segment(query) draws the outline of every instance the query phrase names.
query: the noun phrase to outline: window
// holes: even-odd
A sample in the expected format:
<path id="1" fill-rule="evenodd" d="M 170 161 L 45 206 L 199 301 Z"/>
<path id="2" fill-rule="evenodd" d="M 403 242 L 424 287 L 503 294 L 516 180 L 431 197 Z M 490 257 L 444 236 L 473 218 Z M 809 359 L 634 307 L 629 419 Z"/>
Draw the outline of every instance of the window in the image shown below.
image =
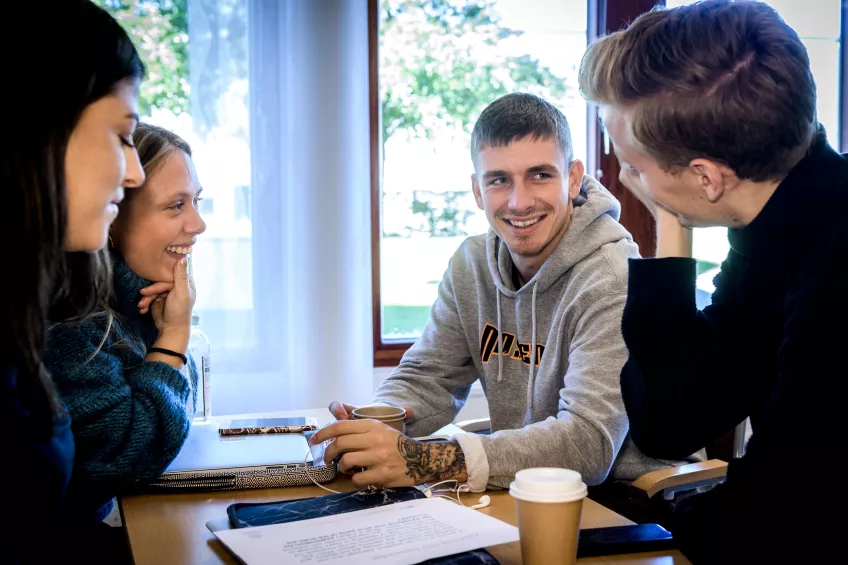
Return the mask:
<path id="1" fill-rule="evenodd" d="M 379 255 L 379 277 L 375 277 L 375 360 L 394 364 L 402 350 L 422 332 L 450 258 L 466 237 L 487 232 L 487 220 L 473 200 L 470 177 L 473 171 L 469 150 L 470 132 L 479 113 L 496 98 L 509 92 L 524 91 L 540 95 L 560 108 L 569 120 L 576 158 L 586 161 L 587 108 L 577 89 L 577 70 L 586 46 L 587 0 L 448 0 L 386 0 L 378 3 L 380 143 L 380 220 L 376 237 Z"/>
<path id="2" fill-rule="evenodd" d="M 841 0 L 810 0 L 803 2 L 792 0 L 763 0 L 775 8 L 787 23 L 796 30 L 807 49 L 816 83 L 818 118 L 827 131 L 830 144 L 835 148 L 839 148 L 840 124 L 840 80 Z M 693 255 L 698 261 L 698 288 L 711 293 L 714 289 L 712 281 L 729 249 L 726 228 L 695 229 L 693 236 Z M 676 7 L 690 3 L 682 0 L 666 0 L 667 7 Z"/>
<path id="3" fill-rule="evenodd" d="M 618 183 L 613 157 L 603 157 L 594 116 L 587 120 L 587 109 L 576 88 L 577 68 L 589 35 L 615 28 L 653 6 L 655 0 L 369 0 L 367 13 L 360 2 L 279 2 L 275 0 L 96 0 L 121 22 L 133 38 L 149 71 L 141 90 L 141 119 L 172 129 L 191 143 L 205 199 L 201 206 L 209 228 L 199 241 L 193 261 L 199 292 L 196 310 L 213 345 L 213 410 L 218 414 L 321 406 L 333 398 L 365 402 L 371 397 L 371 364 L 393 364 L 422 329 L 451 255 L 465 237 L 486 232 L 488 225 L 471 196 L 469 138 L 474 121 L 486 104 L 509 91 L 530 91 L 556 103 L 569 119 L 576 153 L 622 202 L 622 221 L 646 251 L 652 222 Z M 811 0 L 798 8 L 791 0 L 772 1 L 806 41 L 818 82 L 820 118 L 835 143 L 838 133 L 841 19 L 838 0 Z M 702 272 L 701 287 L 727 250 L 723 230 L 699 230 L 694 241 Z"/>
<path id="4" fill-rule="evenodd" d="M 149 71 L 141 86 L 141 119 L 171 129 L 191 143 L 197 173 L 205 192 L 201 209 L 208 226 L 194 250 L 193 265 L 198 292 L 195 310 L 212 345 L 212 406 L 214 415 L 321 407 L 336 399 L 354 403 L 367 403 L 373 389 L 373 353 L 368 329 L 370 325 L 369 58 L 369 18 L 363 2 L 280 2 L 276 0 L 98 0 L 130 33 Z"/>

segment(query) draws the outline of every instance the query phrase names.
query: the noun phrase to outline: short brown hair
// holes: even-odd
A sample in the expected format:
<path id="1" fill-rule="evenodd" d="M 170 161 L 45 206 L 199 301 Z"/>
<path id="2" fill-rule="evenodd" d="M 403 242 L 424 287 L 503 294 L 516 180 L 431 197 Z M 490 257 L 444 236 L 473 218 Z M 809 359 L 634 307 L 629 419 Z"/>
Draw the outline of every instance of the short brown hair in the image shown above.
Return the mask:
<path id="1" fill-rule="evenodd" d="M 634 137 L 665 170 L 677 171 L 695 158 L 705 158 L 726 164 L 741 178 L 755 181 L 780 180 L 794 167 L 808 149 L 817 129 L 815 85 L 806 49 L 796 33 L 769 5 L 754 1 L 709 0 L 669 10 L 660 8 L 640 16 L 626 29 L 601 38 L 589 47 L 580 66 L 579 87 L 586 100 L 603 105 L 618 105 L 634 110 L 631 124 Z"/>
<path id="2" fill-rule="evenodd" d="M 529 137 L 535 140 L 555 140 L 564 158 L 566 165 L 570 165 L 573 159 L 573 147 L 570 129 L 566 117 L 556 107 L 539 97 L 528 93 L 512 93 L 500 97 L 484 109 L 473 128 L 470 145 L 472 160 L 476 165 L 476 158 L 480 151 L 487 147 L 504 147 L 515 141 Z"/>

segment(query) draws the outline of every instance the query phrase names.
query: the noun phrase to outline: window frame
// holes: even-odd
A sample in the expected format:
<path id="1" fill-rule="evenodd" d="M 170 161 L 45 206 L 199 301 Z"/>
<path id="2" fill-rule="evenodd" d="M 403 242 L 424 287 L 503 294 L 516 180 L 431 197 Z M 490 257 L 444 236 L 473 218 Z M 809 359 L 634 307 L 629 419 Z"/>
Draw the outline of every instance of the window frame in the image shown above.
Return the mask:
<path id="1" fill-rule="evenodd" d="M 409 340 L 385 340 L 382 335 L 382 319 L 380 249 L 382 226 L 382 189 L 381 185 L 382 145 L 380 138 L 382 134 L 379 77 L 379 0 L 368 0 L 369 87 L 370 129 L 370 155 L 371 227 L 372 279 L 372 317 L 374 360 L 374 367 L 397 365 L 405 352 L 414 342 Z"/>
<path id="2" fill-rule="evenodd" d="M 656 238 L 655 220 L 646 207 L 627 189 L 619 182 L 620 165 L 610 145 L 605 139 L 606 134 L 602 130 L 596 105 L 590 103 L 588 112 L 587 157 L 587 169 L 617 198 L 621 205 L 620 223 L 631 233 L 642 257 L 651 257 L 655 256 Z M 650 11 L 656 6 L 665 6 L 665 0 L 590 0 L 588 12 L 587 36 L 590 43 L 599 37 L 623 28 L 640 15 Z"/>

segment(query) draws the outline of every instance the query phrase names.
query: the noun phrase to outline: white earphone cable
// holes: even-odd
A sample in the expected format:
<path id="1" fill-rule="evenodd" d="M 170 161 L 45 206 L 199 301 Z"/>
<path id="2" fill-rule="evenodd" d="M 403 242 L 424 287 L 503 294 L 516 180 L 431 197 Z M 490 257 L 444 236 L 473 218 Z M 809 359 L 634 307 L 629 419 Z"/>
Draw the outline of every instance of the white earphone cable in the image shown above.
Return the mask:
<path id="1" fill-rule="evenodd" d="M 306 454 L 304 461 L 307 465 L 304 469 L 304 471 L 307 476 L 315 485 L 324 490 L 336 494 L 342 494 L 339 492 L 331 489 L 320 484 L 310 473 L 312 467 L 308 465 L 308 460 L 311 453 L 311 448 Z"/>
<path id="2" fill-rule="evenodd" d="M 465 484 L 461 484 L 456 480 L 444 480 L 428 486 L 424 490 L 425 495 L 432 498 L 444 498 L 457 503 L 464 507 L 468 507 L 462 502 L 460 494 L 463 492 L 467 492 L 471 489 Z M 341 494 L 340 492 L 329 488 L 319 483 L 311 474 L 312 467 L 308 465 L 311 453 L 311 448 L 306 454 L 304 458 L 304 462 L 307 466 L 303 470 L 307 477 L 318 487 L 328 492 L 336 494 Z M 478 504 L 471 506 L 472 510 L 488 506 L 490 502 L 489 496 L 484 496 L 479 499 Z M 455 488 L 449 488 L 433 490 L 433 488 L 446 483 L 456 483 Z M 451 493 L 456 496 L 450 496 Z"/>
<path id="3" fill-rule="evenodd" d="M 426 486 L 422 489 L 425 495 L 432 498 L 445 498 L 462 506 L 467 507 L 462 500 L 460 494 L 464 492 L 471 492 L 467 484 L 461 484 L 456 480 L 446 480 L 434 484 Z M 476 504 L 469 506 L 474 509 L 484 508 L 490 505 L 491 501 L 490 497 L 485 495 L 480 498 Z M 434 490 L 435 487 L 445 483 L 456 483 L 457 487 L 451 488 Z"/>

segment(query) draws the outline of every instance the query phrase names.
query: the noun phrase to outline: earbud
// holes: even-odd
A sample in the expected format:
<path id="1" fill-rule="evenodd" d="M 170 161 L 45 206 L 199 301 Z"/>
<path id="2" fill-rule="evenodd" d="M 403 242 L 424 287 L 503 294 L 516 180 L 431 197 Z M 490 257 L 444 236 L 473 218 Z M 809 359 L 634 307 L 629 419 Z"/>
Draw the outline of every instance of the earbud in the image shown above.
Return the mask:
<path id="1" fill-rule="evenodd" d="M 487 507 L 490 505 L 491 501 L 490 497 L 487 495 L 483 495 L 479 500 L 478 504 L 472 505 L 471 508 L 474 509 L 478 509 Z"/>

